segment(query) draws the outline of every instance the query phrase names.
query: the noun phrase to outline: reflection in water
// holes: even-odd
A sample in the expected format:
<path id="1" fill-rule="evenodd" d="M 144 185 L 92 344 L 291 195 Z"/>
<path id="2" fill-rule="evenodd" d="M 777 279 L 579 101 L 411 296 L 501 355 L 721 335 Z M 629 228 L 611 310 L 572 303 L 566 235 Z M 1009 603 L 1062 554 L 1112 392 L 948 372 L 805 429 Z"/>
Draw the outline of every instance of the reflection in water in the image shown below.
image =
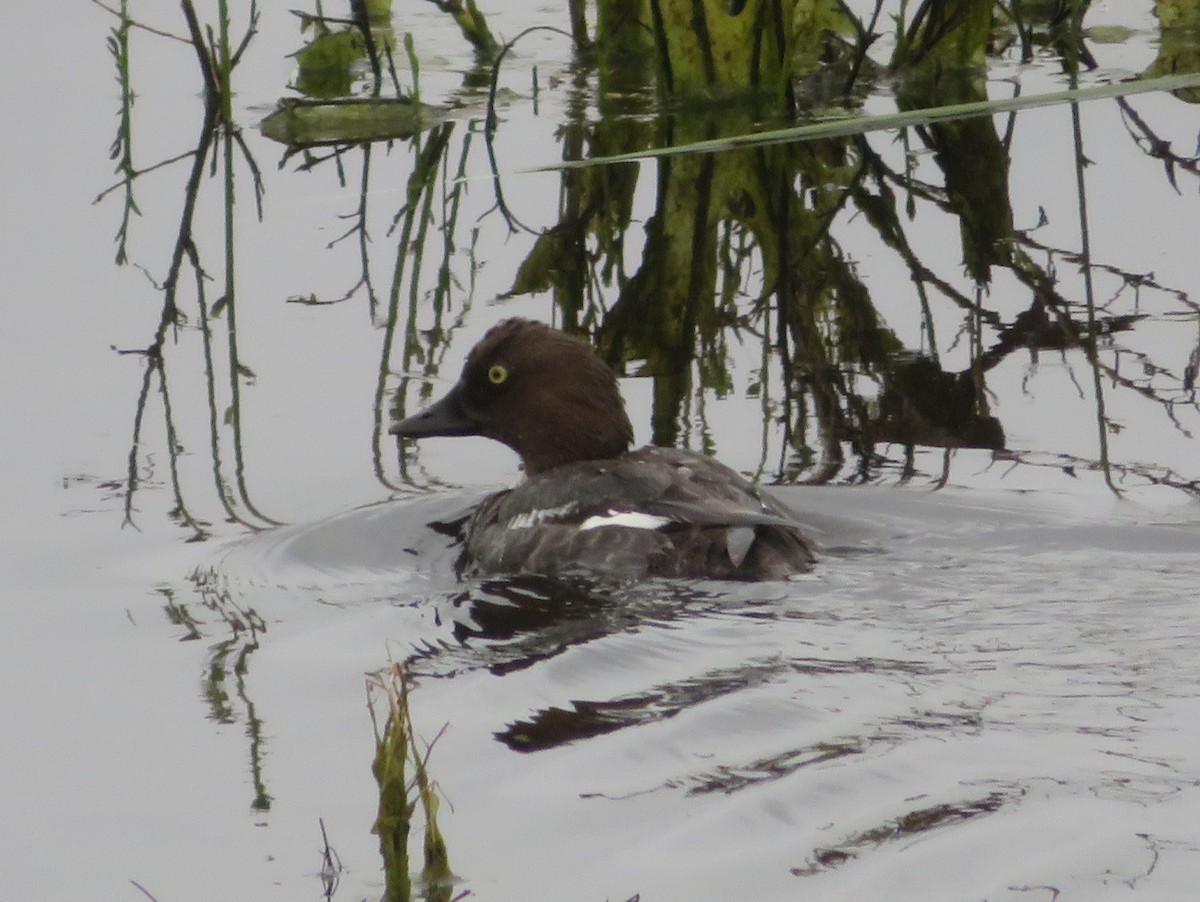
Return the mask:
<path id="1" fill-rule="evenodd" d="M 1006 791 L 994 791 L 982 797 L 958 803 L 945 803 L 913 810 L 892 821 L 848 838 L 837 846 L 814 849 L 808 864 L 790 870 L 796 876 L 811 876 L 844 863 L 889 842 L 898 841 L 942 827 L 956 824 L 979 815 L 997 812 L 1004 804 L 1018 800 L 1021 793 L 1011 788 Z"/>
<path id="2" fill-rule="evenodd" d="M 571 742 L 673 717 L 696 706 L 712 701 L 724 695 L 753 689 L 774 678 L 793 673 L 873 673 L 892 670 L 908 673 L 925 673 L 929 668 L 904 661 L 884 661 L 873 659 L 849 661 L 796 660 L 748 661 L 734 669 L 711 671 L 676 684 L 656 686 L 646 694 L 603 701 L 574 701 L 570 710 L 551 708 L 540 710 L 529 720 L 511 724 L 496 736 L 499 740 L 516 751 L 530 752 L 546 750 Z M 810 760 L 821 761 L 839 754 L 820 755 Z M 733 791 L 731 782 L 724 791 Z"/>
<path id="3" fill-rule="evenodd" d="M 444 642 L 421 649 L 406 661 L 406 666 L 416 676 L 450 676 L 459 672 L 483 668 L 498 676 L 517 672 L 560 655 L 571 648 L 623 630 L 636 629 L 640 623 L 670 621 L 712 597 L 701 588 L 659 581 L 639 585 L 581 579 L 521 575 L 468 582 L 465 589 L 447 594 L 442 605 L 441 619 L 450 629 L 455 642 Z"/>
<path id="4" fill-rule="evenodd" d="M 229 635 L 210 644 L 202 684 L 202 695 L 209 710 L 208 717 L 216 723 L 231 724 L 244 719 L 254 794 L 250 807 L 256 811 L 270 811 L 272 798 L 267 789 L 264 770 L 265 742 L 264 724 L 248 689 L 247 682 L 252 657 L 260 646 L 260 638 L 267 632 L 267 625 L 253 608 L 243 608 L 228 590 L 199 571 L 192 577 L 200 605 L 210 616 L 189 610 L 187 604 L 176 599 L 172 589 L 159 589 L 166 599 L 164 611 L 169 621 L 186 629 L 181 641 L 202 640 L 209 628 L 226 629 Z"/>
<path id="5" fill-rule="evenodd" d="M 1016 228 L 1010 195 L 1010 159 L 1018 114 L 937 122 L 900 135 L 905 151 L 897 168 L 889 133 L 660 157 L 653 167 L 629 162 L 563 170 L 557 223 L 532 229 L 511 215 L 496 177 L 496 206 L 473 219 L 464 176 L 483 149 L 494 172 L 506 134 L 498 119 L 481 149 L 470 123 L 445 121 L 410 139 L 411 169 L 400 205 L 377 212 L 374 145 L 360 142 L 288 149 L 283 162 L 302 154 L 293 179 L 335 166 L 342 182 L 356 164 L 358 203 L 330 247 L 353 240 L 360 268 L 340 297 L 296 296 L 294 303 L 321 306 L 366 296 L 370 317 L 381 325 L 372 440 L 375 477 L 389 489 L 436 484 L 413 448 L 402 446 L 394 469 L 385 447 L 386 419 L 426 403 L 445 364 L 458 365 L 450 342 L 472 314 L 480 223 L 499 215 L 513 233 L 535 235 L 514 270 L 510 295 L 548 294 L 565 329 L 588 335 L 615 369 L 652 380 L 651 440 L 712 450 L 716 430 L 706 401 L 734 394 L 744 357 L 760 361 L 744 390 L 761 402 L 762 430 L 759 476 L 791 482 L 870 481 L 889 473 L 912 479 L 922 448 L 942 451 L 939 481 L 946 481 L 955 449 L 984 449 L 1015 463 L 1039 459 L 1009 444 L 990 374 L 1015 355 L 1055 350 L 1092 368 L 1100 458 L 1073 457 L 1070 466 L 1109 468 L 1108 439 L 1121 426 L 1105 412 L 1105 390 L 1159 408 L 1184 436 L 1192 431 L 1194 363 L 1169 358 L 1138 331 L 1171 317 L 1195 320 L 1198 311 L 1183 290 L 1158 284 L 1151 275 L 1040 240 L 1037 228 Z M 160 396 L 176 518 L 200 539 L 212 531 L 179 471 L 179 448 L 207 446 L 214 490 L 224 517 L 255 529 L 276 522 L 256 505 L 246 478 L 241 395 L 255 379 L 238 346 L 233 207 L 239 158 L 248 168 L 256 202 L 262 203 L 261 177 L 222 92 L 256 27 L 254 20 L 236 48 L 197 56 L 210 81 L 163 294 L 162 317 L 143 355 L 147 362 L 129 457 L 127 517 L 146 468 L 145 417 L 154 388 Z M 770 120 L 751 104 L 735 108 L 656 111 L 645 85 L 655 74 L 606 65 L 570 89 L 579 101 L 559 133 L 566 162 L 752 133 Z M 902 110 L 986 100 L 973 19 L 956 32 L 922 5 L 893 56 L 895 101 Z M 211 149 L 217 151 L 226 208 L 222 294 L 214 301 L 206 293 L 207 262 L 192 223 Z M 882 313 L 895 305 L 862 272 L 863 228 L 906 272 L 916 300 L 910 323 Z M 208 405 L 206 440 L 180 433 L 177 382 L 191 377 L 175 345 L 199 334 Z M 1120 101 L 1131 135 L 1174 185 L 1200 171 L 1196 161 L 1171 150 L 1129 101 Z M 923 247 L 931 216 L 956 224 L 967 280 L 945 275 Z M 394 34 L 364 21 L 340 28 L 363 37 L 339 64 L 352 73 L 354 58 L 393 62 Z M 1024 54 L 1038 40 L 1059 47 L 1072 33 L 1068 19 L 1015 22 Z M 1117 461 L 1117 473 L 1190 490 L 1187 474 Z M 126 192 L 133 186 L 127 100 L 116 150 Z M 878 70 L 859 61 L 852 66 L 863 87 L 886 90 Z M 1081 264 L 1087 283 L 1064 279 L 1062 264 Z M 394 247 L 380 266 L 379 219 Z M 600 117 L 588 122 L 586 100 L 595 90 Z M 647 177 L 654 182 L 650 209 L 638 200 Z M 128 76 L 127 46 L 119 41 L 118 70 Z M 1088 301 L 1084 287 L 1093 282 L 1103 302 Z M 117 247 L 125 260 L 127 241 L 123 223 Z M 333 33 L 322 24 L 316 42 Z M 1011 309 L 1023 292 L 1025 309 Z"/>
<path id="6" fill-rule="evenodd" d="M 207 538 L 211 524 L 195 515 L 185 496 L 178 466 L 185 441 L 177 430 L 168 366 L 169 352 L 191 320 L 183 305 L 188 282 L 194 283 L 197 325 L 202 340 L 204 382 L 207 388 L 210 455 L 217 494 L 227 518 L 252 528 L 279 524 L 256 509 L 245 480 L 240 398 L 241 384 L 254 381 L 254 373 L 240 362 L 236 333 L 237 296 L 234 279 L 235 237 L 233 221 L 235 152 L 248 163 L 255 198 L 261 215 L 262 188 L 259 171 L 232 117 L 229 89 L 230 78 L 257 25 L 257 11 L 252 9 L 248 27 L 235 51 L 226 15 L 221 17 L 218 44 L 206 43 L 193 4 L 184 0 L 184 14 L 205 85 L 203 108 L 199 111 L 200 131 L 194 151 L 160 165 L 191 157 L 192 164 L 183 189 L 183 204 L 173 249 L 161 287 L 162 309 L 151 343 L 143 350 L 121 352 L 139 355 L 147 361 L 136 407 L 128 466 L 125 506 L 126 523 L 133 522 L 135 494 L 143 479 L 143 426 L 152 388 L 158 386 L 164 421 L 165 443 L 175 504 L 170 516 L 192 532 L 192 539 Z M 194 218 L 210 152 L 223 162 L 224 212 L 223 294 L 210 304 L 206 283 L 210 277 L 200 249 L 204 237 L 194 232 Z M 158 167 L 135 173 L 131 168 L 131 136 L 128 132 L 134 93 L 122 90 L 121 129 L 116 147 L 121 151 L 118 171 L 125 172 L 125 213 L 118 239 L 118 262 L 126 262 L 126 232 L 130 213 L 139 212 L 131 190 L 135 178 Z M 228 405 L 220 416 L 217 399 L 217 349 L 212 330 L 223 321 L 225 328 Z M 129 66 L 127 33 L 112 44 L 124 85 Z M 221 425 L 229 428 L 233 471 L 223 457 Z"/>

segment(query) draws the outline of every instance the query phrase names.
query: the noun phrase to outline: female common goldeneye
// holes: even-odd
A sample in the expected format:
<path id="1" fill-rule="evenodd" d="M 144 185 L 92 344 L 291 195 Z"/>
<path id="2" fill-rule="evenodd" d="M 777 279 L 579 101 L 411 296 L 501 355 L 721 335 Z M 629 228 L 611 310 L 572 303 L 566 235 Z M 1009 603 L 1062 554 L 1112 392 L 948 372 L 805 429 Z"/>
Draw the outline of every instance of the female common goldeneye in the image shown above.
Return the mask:
<path id="1" fill-rule="evenodd" d="M 614 375 L 585 342 L 536 321 L 512 318 L 495 325 L 469 353 L 459 381 L 442 400 L 392 426 L 391 433 L 407 439 L 435 436 L 485 436 L 506 444 L 521 456 L 526 479 L 511 489 L 487 497 L 467 522 L 460 570 L 478 573 L 590 574 L 624 579 L 656 576 L 773 581 L 808 571 L 814 562 L 814 545 L 784 507 L 723 464 L 695 452 L 650 446 L 630 452 L 633 434 Z"/>

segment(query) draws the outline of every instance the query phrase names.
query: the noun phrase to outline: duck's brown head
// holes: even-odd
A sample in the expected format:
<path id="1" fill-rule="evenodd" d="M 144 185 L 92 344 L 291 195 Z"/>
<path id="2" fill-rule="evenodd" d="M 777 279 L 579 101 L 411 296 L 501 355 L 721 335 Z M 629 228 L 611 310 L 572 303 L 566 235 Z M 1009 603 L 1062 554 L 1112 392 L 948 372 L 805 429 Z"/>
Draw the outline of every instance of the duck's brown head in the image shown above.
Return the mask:
<path id="1" fill-rule="evenodd" d="M 573 461 L 613 458 L 627 451 L 634 435 L 612 370 L 599 359 L 587 343 L 539 322 L 513 317 L 495 325 L 470 352 L 458 382 L 443 399 L 392 426 L 390 433 L 407 438 L 480 435 L 508 444 L 521 458 L 527 475 L 533 475 Z"/>

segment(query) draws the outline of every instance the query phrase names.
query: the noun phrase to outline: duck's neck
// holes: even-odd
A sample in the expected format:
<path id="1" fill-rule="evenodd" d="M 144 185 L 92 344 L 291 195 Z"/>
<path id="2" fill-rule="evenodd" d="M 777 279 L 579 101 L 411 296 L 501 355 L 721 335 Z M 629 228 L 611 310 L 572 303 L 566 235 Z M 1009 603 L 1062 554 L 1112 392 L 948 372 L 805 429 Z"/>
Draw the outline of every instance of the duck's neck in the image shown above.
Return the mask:
<path id="1" fill-rule="evenodd" d="M 530 477 L 573 462 L 612 459 L 626 453 L 632 442 L 632 428 L 622 409 L 619 417 L 600 418 L 584 416 L 557 421 L 553 424 L 539 423 L 529 432 L 509 444 L 520 454 L 525 472 Z"/>

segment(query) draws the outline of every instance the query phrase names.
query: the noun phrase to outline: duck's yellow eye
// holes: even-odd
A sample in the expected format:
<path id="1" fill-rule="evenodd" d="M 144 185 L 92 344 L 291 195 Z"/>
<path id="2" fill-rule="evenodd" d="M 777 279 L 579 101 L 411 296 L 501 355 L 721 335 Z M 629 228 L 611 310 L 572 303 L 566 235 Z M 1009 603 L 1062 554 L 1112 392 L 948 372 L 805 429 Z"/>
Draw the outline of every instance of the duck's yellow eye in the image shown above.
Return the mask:
<path id="1" fill-rule="evenodd" d="M 509 374 L 507 368 L 499 364 L 494 364 L 488 371 L 488 379 L 494 385 L 499 385 L 504 383 L 507 379 Z"/>

